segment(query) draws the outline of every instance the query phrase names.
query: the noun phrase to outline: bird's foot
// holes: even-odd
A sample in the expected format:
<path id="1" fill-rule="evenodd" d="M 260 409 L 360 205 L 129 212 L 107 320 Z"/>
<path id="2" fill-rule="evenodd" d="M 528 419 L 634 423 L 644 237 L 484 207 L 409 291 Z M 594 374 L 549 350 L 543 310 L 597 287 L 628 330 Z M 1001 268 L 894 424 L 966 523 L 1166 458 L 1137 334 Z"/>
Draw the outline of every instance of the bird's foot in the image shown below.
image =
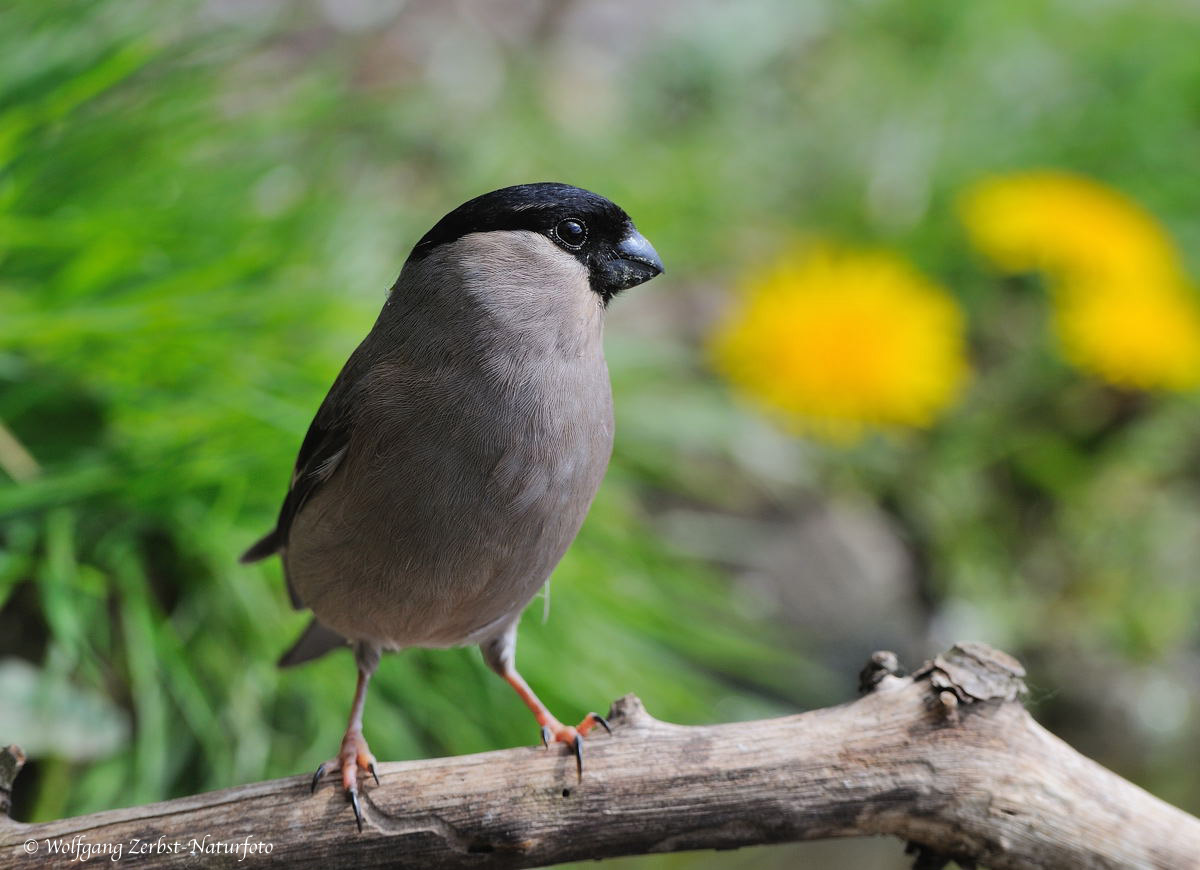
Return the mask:
<path id="1" fill-rule="evenodd" d="M 343 787 L 351 802 L 359 832 L 362 832 L 363 820 L 359 799 L 358 780 L 359 771 L 369 772 L 378 785 L 379 780 L 376 768 L 376 761 L 359 729 L 351 729 L 346 732 L 337 756 L 319 766 L 312 779 L 311 791 L 314 791 L 323 775 L 329 770 L 340 770 Z"/>
<path id="2" fill-rule="evenodd" d="M 593 712 L 587 714 L 578 726 L 567 726 L 550 716 L 542 725 L 541 734 L 543 745 L 548 748 L 551 742 L 559 742 L 567 744 L 575 755 L 577 771 L 577 776 L 581 781 L 582 773 L 583 739 L 596 725 L 600 725 L 608 734 L 612 734 L 611 727 L 605 718 Z"/>

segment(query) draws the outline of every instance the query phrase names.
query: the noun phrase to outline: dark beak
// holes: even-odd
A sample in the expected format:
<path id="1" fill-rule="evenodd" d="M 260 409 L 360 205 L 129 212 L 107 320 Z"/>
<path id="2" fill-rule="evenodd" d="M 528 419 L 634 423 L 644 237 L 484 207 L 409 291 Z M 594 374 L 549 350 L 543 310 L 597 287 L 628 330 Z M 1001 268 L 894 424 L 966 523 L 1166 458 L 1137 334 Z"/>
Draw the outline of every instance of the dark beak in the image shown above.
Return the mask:
<path id="1" fill-rule="evenodd" d="M 606 263 L 603 269 L 603 284 L 606 298 L 650 280 L 663 272 L 664 267 L 660 257 L 645 237 L 631 227 L 626 235 L 613 249 L 613 258 Z"/>

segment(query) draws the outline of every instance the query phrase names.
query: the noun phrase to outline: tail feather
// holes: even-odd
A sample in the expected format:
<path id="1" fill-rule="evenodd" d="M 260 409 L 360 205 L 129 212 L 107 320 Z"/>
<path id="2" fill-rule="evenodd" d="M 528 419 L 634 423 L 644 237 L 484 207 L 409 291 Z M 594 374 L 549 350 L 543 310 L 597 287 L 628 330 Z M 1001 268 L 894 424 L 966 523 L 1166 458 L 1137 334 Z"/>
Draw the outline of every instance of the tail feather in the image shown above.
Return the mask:
<path id="1" fill-rule="evenodd" d="M 281 668 L 295 666 L 319 657 L 330 651 L 349 643 L 344 637 L 313 619 L 295 643 L 280 659 L 277 665 Z"/>
<path id="2" fill-rule="evenodd" d="M 240 556 L 239 563 L 248 564 L 264 559 L 278 552 L 281 543 L 279 538 L 277 527 L 255 543 Z"/>

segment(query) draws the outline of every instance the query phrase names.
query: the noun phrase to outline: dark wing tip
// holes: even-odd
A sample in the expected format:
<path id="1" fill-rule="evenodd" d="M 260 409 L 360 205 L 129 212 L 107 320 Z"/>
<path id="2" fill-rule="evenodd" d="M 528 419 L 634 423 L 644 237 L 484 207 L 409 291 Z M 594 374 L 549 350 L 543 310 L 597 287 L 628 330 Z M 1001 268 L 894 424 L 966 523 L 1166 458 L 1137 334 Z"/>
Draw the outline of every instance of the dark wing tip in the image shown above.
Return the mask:
<path id="1" fill-rule="evenodd" d="M 323 625 L 314 618 L 294 644 L 279 660 L 277 664 L 279 668 L 289 668 L 319 657 L 334 649 L 347 645 L 347 639 Z"/>
<path id="2" fill-rule="evenodd" d="M 239 559 L 240 564 L 248 564 L 256 562 L 276 553 L 279 548 L 278 532 L 276 528 L 263 537 L 244 552 Z"/>

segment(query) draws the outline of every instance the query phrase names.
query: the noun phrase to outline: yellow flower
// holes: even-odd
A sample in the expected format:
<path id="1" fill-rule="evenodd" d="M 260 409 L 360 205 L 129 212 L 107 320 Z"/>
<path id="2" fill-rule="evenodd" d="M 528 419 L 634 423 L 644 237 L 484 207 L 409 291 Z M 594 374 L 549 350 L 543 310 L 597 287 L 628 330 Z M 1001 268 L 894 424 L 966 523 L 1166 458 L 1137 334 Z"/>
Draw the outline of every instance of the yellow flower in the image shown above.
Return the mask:
<path id="1" fill-rule="evenodd" d="M 961 213 L 972 243 L 1006 272 L 1041 270 L 1056 278 L 1122 274 L 1160 277 L 1178 274 L 1180 267 L 1176 251 L 1162 226 L 1152 215 L 1120 193 L 1090 179 L 1064 172 L 1043 170 L 994 177 L 978 183 L 962 198 Z"/>
<path id="2" fill-rule="evenodd" d="M 1200 307 L 1187 288 L 1175 284 L 1111 282 L 1089 282 L 1088 287 L 1061 294 L 1056 306 L 1055 325 L 1066 358 L 1076 366 L 1094 373 L 1112 384 L 1127 388 L 1184 390 L 1200 385 Z"/>
<path id="3" fill-rule="evenodd" d="M 842 443 L 858 438 L 866 426 L 926 427 L 957 397 L 967 374 L 961 310 L 951 297 L 898 257 L 882 252 L 843 251 L 823 245 L 804 251 L 795 251 L 746 281 L 743 301 L 713 337 L 713 351 L 717 366 L 739 389 L 801 430 Z"/>
<path id="4" fill-rule="evenodd" d="M 1184 274 L 1180 257 L 1163 227 L 1153 216 L 1119 193 L 1089 179 L 1061 172 L 1039 171 L 990 178 L 975 186 L 962 200 L 963 219 L 973 243 L 1005 271 L 1042 270 L 1047 276 L 1055 307 L 1055 327 L 1065 357 L 1076 366 L 1122 388 L 1183 390 L 1200 385 L 1200 305 Z"/>

